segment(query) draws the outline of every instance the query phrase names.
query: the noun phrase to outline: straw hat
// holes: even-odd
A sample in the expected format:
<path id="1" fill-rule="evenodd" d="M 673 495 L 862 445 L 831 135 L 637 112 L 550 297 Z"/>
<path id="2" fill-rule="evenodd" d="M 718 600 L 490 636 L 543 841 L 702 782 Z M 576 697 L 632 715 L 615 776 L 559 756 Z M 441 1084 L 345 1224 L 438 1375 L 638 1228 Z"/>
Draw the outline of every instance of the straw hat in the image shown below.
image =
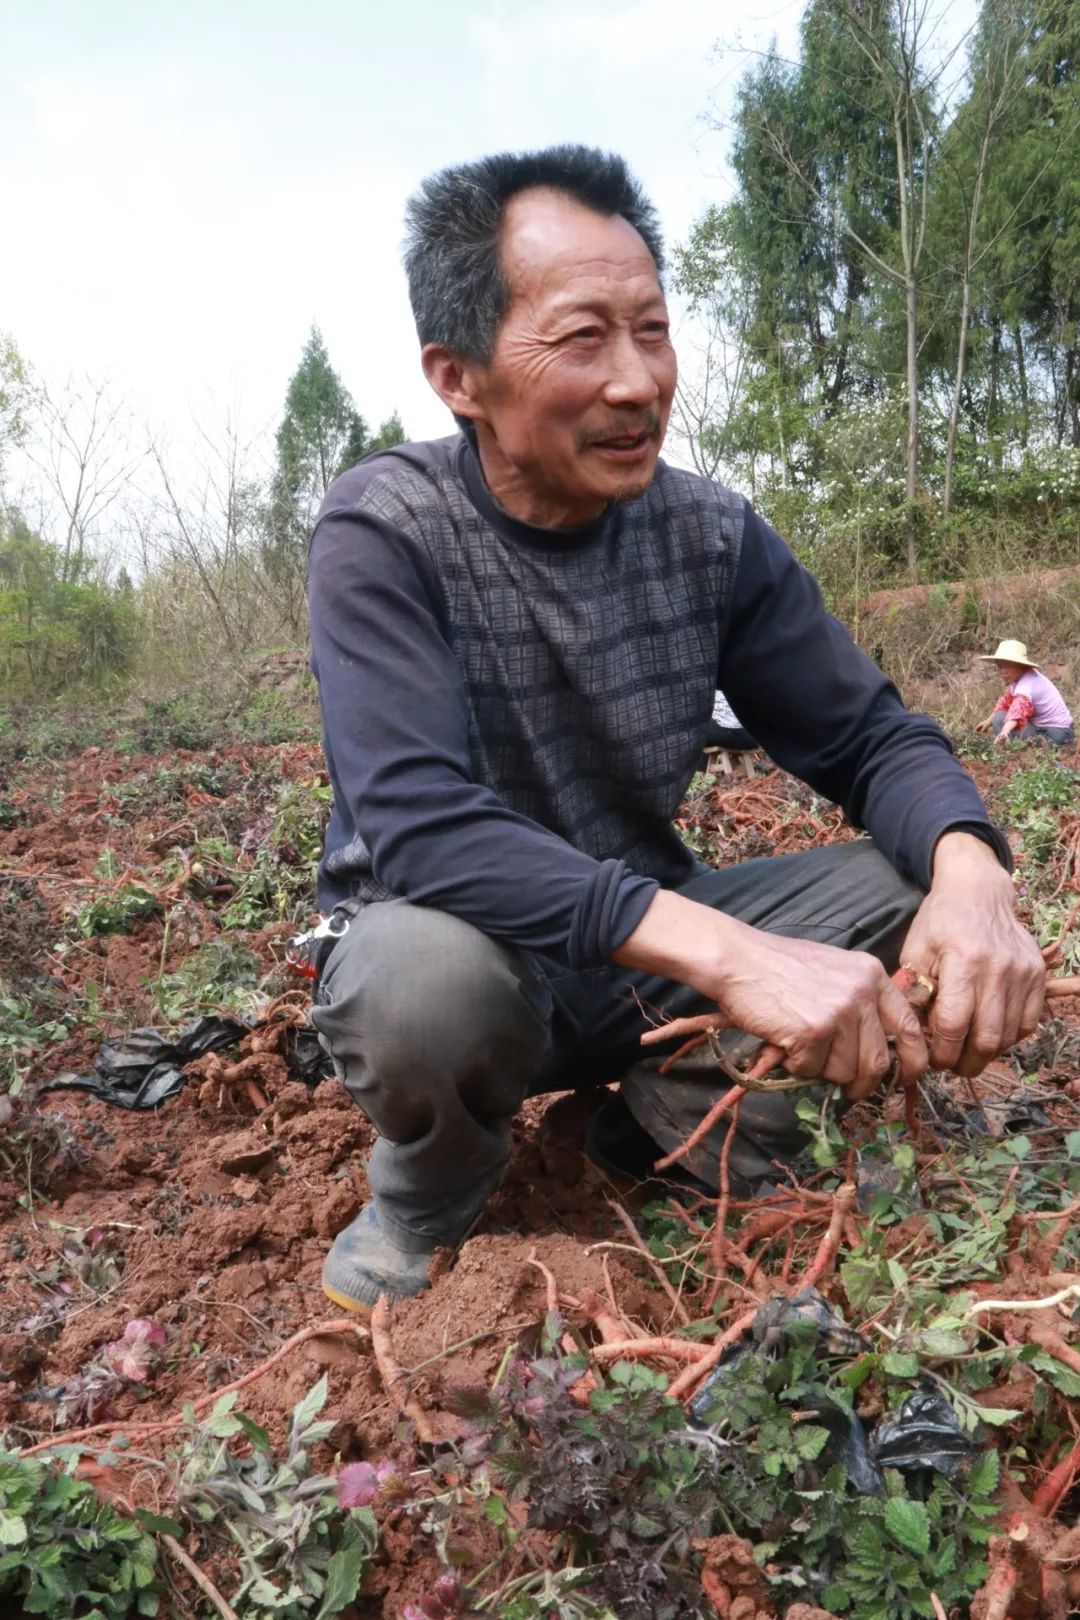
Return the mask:
<path id="1" fill-rule="evenodd" d="M 1039 666 L 1029 658 L 1026 645 L 1018 640 L 1006 639 L 1000 642 L 995 652 L 989 655 L 979 655 L 981 661 L 998 662 L 1006 662 L 1037 670 Z"/>

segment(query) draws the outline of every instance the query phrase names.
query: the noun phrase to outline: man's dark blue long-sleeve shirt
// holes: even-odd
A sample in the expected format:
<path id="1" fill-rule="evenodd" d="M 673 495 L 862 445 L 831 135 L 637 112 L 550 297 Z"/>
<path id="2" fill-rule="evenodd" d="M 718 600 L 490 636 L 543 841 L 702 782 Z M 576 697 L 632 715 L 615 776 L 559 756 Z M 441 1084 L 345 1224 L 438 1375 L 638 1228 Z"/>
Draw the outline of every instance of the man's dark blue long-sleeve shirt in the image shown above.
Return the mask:
<path id="1" fill-rule="evenodd" d="M 780 538 L 744 501 L 714 482 L 660 464 L 650 490 L 577 530 L 541 530 L 513 518 L 497 507 L 468 441 L 460 436 L 380 453 L 338 478 L 328 491 L 312 538 L 310 571 L 312 662 L 318 681 L 334 803 L 320 875 L 320 903 L 327 909 L 346 896 L 399 896 L 453 913 L 493 936 L 581 967 L 602 966 L 638 924 L 657 889 L 685 883 L 697 864 L 674 830 L 673 818 L 699 761 L 717 686 L 768 754 L 864 826 L 900 872 L 927 888 L 935 845 L 944 831 L 960 826 L 985 838 L 1008 864 L 1008 848 L 938 726 L 904 708 L 894 687 L 825 610 L 818 587 Z"/>

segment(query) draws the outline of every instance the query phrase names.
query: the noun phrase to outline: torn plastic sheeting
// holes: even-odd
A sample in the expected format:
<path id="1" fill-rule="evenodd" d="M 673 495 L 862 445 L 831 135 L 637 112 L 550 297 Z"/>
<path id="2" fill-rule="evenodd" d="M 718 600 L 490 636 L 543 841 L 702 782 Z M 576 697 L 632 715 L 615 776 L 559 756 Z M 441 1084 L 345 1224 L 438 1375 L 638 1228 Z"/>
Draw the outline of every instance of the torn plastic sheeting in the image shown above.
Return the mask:
<path id="1" fill-rule="evenodd" d="M 967 1109 L 962 1116 L 963 1121 L 973 1135 L 1000 1137 L 1051 1127 L 1052 1121 L 1043 1109 L 1029 1099 L 1018 1098 L 998 1099 L 983 1098 L 978 1108 Z"/>
<path id="2" fill-rule="evenodd" d="M 808 1331 L 804 1324 L 812 1326 L 815 1347 L 822 1356 L 849 1358 L 868 1352 L 869 1342 L 845 1323 L 842 1316 L 817 1290 L 810 1288 L 790 1297 L 778 1296 L 761 1305 L 750 1328 L 751 1344 L 734 1345 L 705 1382 L 689 1408 L 692 1421 L 703 1427 L 710 1427 L 709 1420 L 731 1369 L 749 1355 L 769 1355 L 780 1347 L 793 1328 L 800 1333 Z M 815 1402 L 814 1419 L 829 1432 L 828 1450 L 833 1461 L 843 1466 L 853 1487 L 864 1495 L 881 1495 L 884 1485 L 881 1471 L 870 1452 L 865 1429 L 860 1419 L 833 1402 Z"/>
<path id="3" fill-rule="evenodd" d="M 952 1405 L 935 1386 L 923 1385 L 907 1398 L 895 1414 L 878 1425 L 871 1439 L 871 1448 L 878 1465 L 906 1472 L 933 1470 L 949 1478 L 968 1465 L 983 1448 L 961 1426 Z"/>
<path id="4" fill-rule="evenodd" d="M 129 1037 L 103 1043 L 89 1074 L 62 1073 L 46 1083 L 43 1089 L 84 1089 L 111 1103 L 133 1110 L 151 1109 L 178 1093 L 184 1083 L 183 1067 L 202 1055 L 237 1044 L 251 1027 L 243 1021 L 220 1015 L 203 1015 L 171 1039 L 152 1027 L 137 1029 Z"/>
<path id="5" fill-rule="evenodd" d="M 323 1080 L 333 1078 L 335 1071 L 332 1059 L 322 1046 L 318 1033 L 314 1028 L 294 1025 L 287 1031 L 285 1053 L 291 1076 L 312 1087 Z"/>
<path id="6" fill-rule="evenodd" d="M 156 1107 L 179 1092 L 185 1081 L 184 1067 L 205 1054 L 235 1045 L 260 1024 L 250 1024 L 238 1018 L 217 1014 L 201 1016 L 173 1038 L 149 1027 L 136 1030 L 127 1038 L 103 1043 L 89 1074 L 61 1073 L 40 1089 L 84 1089 L 108 1102 L 136 1111 Z M 312 1086 L 334 1075 L 333 1062 L 321 1046 L 315 1029 L 293 1026 L 286 1030 L 285 1055 L 291 1077 Z"/>

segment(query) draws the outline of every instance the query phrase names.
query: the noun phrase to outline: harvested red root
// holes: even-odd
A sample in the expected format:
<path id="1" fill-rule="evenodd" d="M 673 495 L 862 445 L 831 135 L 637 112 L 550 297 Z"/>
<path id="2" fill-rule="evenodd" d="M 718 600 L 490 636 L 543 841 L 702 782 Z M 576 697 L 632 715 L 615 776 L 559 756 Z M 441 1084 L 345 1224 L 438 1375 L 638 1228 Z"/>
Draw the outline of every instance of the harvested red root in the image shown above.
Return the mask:
<path id="1" fill-rule="evenodd" d="M 606 1343 L 594 1347 L 591 1353 L 596 1360 L 603 1362 L 624 1359 L 639 1359 L 646 1356 L 666 1356 L 677 1360 L 700 1363 L 707 1357 L 710 1349 L 692 1341 L 668 1336 L 658 1336 L 644 1339 L 626 1339 Z M 757 1306 L 749 1314 L 751 1319 L 756 1312 Z"/>
<path id="2" fill-rule="evenodd" d="M 1044 1273 L 1053 1269 L 1058 1252 L 1066 1240 L 1071 1226 L 1080 1213 L 1080 1196 L 1077 1196 L 1061 1213 L 1044 1238 L 1032 1245 L 1032 1257 Z"/>
<path id="3" fill-rule="evenodd" d="M 734 1107 L 745 1093 L 744 1088 L 733 1086 L 718 1099 L 680 1147 L 657 1161 L 654 1166 L 654 1172 L 658 1173 L 668 1168 L 696 1148 L 709 1133 L 725 1112 Z"/>
<path id="4" fill-rule="evenodd" d="M 556 1280 L 551 1270 L 538 1258 L 534 1247 L 527 1258 L 526 1263 L 539 1271 L 544 1278 L 546 1289 L 546 1307 L 549 1314 L 558 1314 L 558 1290 Z"/>
<path id="5" fill-rule="evenodd" d="M 388 1295 L 381 1294 L 371 1316 L 370 1327 L 373 1353 L 386 1394 L 402 1414 L 412 1422 L 419 1440 L 428 1444 L 434 1443 L 436 1437 L 429 1418 L 417 1401 L 406 1394 L 401 1386 L 407 1387 L 407 1377 L 396 1357 L 391 1336 L 391 1309 Z"/>
<path id="6" fill-rule="evenodd" d="M 704 1351 L 692 1366 L 688 1367 L 671 1384 L 668 1393 L 673 1399 L 680 1399 L 692 1393 L 709 1372 L 719 1364 L 725 1350 L 737 1341 L 750 1328 L 760 1307 L 756 1304 L 745 1312 L 709 1346 Z"/>
<path id="7" fill-rule="evenodd" d="M 596 1293 L 590 1290 L 585 1293 L 581 1305 L 599 1333 L 603 1343 L 621 1343 L 634 1337 L 627 1324 L 612 1314 Z"/>
<path id="8" fill-rule="evenodd" d="M 971 1612 L 973 1620 L 1007 1620 L 1015 1591 L 1021 1576 L 1018 1559 L 1023 1559 L 1027 1537 L 1027 1525 L 1013 1525 L 1008 1535 L 990 1544 L 991 1574 L 973 1600 Z"/>
<path id="9" fill-rule="evenodd" d="M 1046 1474 L 1032 1500 L 1032 1508 L 1034 1512 L 1048 1518 L 1053 1518 L 1072 1487 L 1080 1471 L 1080 1441 Z"/>
<path id="10" fill-rule="evenodd" d="M 735 1098 L 730 1110 L 730 1120 L 719 1159 L 719 1199 L 711 1242 L 711 1256 L 714 1272 L 714 1279 L 709 1296 L 708 1303 L 710 1310 L 717 1299 L 726 1273 L 727 1249 L 726 1226 L 730 1200 L 730 1175 L 729 1164 L 731 1148 L 737 1128 L 740 1105 L 745 1094 L 740 1088 L 734 1088 Z"/>
<path id="11" fill-rule="evenodd" d="M 557 1315 L 559 1311 L 559 1300 L 557 1284 L 553 1273 L 537 1256 L 534 1248 L 525 1262 L 540 1271 L 545 1280 L 546 1296 L 546 1307 L 549 1315 Z M 587 1404 L 589 1393 L 598 1386 L 591 1373 L 585 1372 L 582 1377 L 569 1391 L 572 1398 L 580 1404 Z M 561 1343 L 563 1350 L 570 1355 L 579 1354 L 581 1348 L 572 1335 L 568 1332 L 562 1335 Z"/>
<path id="12" fill-rule="evenodd" d="M 855 1185 L 847 1181 L 834 1194 L 833 1209 L 829 1226 L 810 1265 L 796 1284 L 794 1292 L 820 1285 L 830 1275 L 837 1257 L 845 1220 L 854 1205 L 856 1190 Z M 673 1398 L 681 1398 L 691 1393 L 709 1372 L 718 1365 L 727 1347 L 736 1342 L 751 1325 L 759 1307 L 755 1305 L 747 1311 L 709 1346 L 699 1361 L 687 1369 L 672 1383 L 669 1393 Z"/>
<path id="13" fill-rule="evenodd" d="M 829 1226 L 810 1265 L 799 1282 L 798 1291 L 812 1287 L 816 1288 L 831 1275 L 836 1261 L 845 1222 L 855 1202 L 857 1189 L 853 1183 L 845 1182 L 837 1190 Z"/>

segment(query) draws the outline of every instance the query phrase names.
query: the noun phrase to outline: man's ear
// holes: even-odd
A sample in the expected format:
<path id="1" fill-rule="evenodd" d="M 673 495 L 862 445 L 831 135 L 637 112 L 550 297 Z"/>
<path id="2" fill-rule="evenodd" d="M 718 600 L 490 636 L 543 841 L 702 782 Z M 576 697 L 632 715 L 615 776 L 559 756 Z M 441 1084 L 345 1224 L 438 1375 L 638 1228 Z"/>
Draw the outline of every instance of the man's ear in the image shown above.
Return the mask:
<path id="1" fill-rule="evenodd" d="M 463 360 L 451 350 L 441 345 L 431 343 L 424 346 L 421 352 L 421 362 L 424 373 L 432 388 L 455 416 L 476 420 L 484 414 L 477 396 L 478 369 L 474 363 Z"/>

